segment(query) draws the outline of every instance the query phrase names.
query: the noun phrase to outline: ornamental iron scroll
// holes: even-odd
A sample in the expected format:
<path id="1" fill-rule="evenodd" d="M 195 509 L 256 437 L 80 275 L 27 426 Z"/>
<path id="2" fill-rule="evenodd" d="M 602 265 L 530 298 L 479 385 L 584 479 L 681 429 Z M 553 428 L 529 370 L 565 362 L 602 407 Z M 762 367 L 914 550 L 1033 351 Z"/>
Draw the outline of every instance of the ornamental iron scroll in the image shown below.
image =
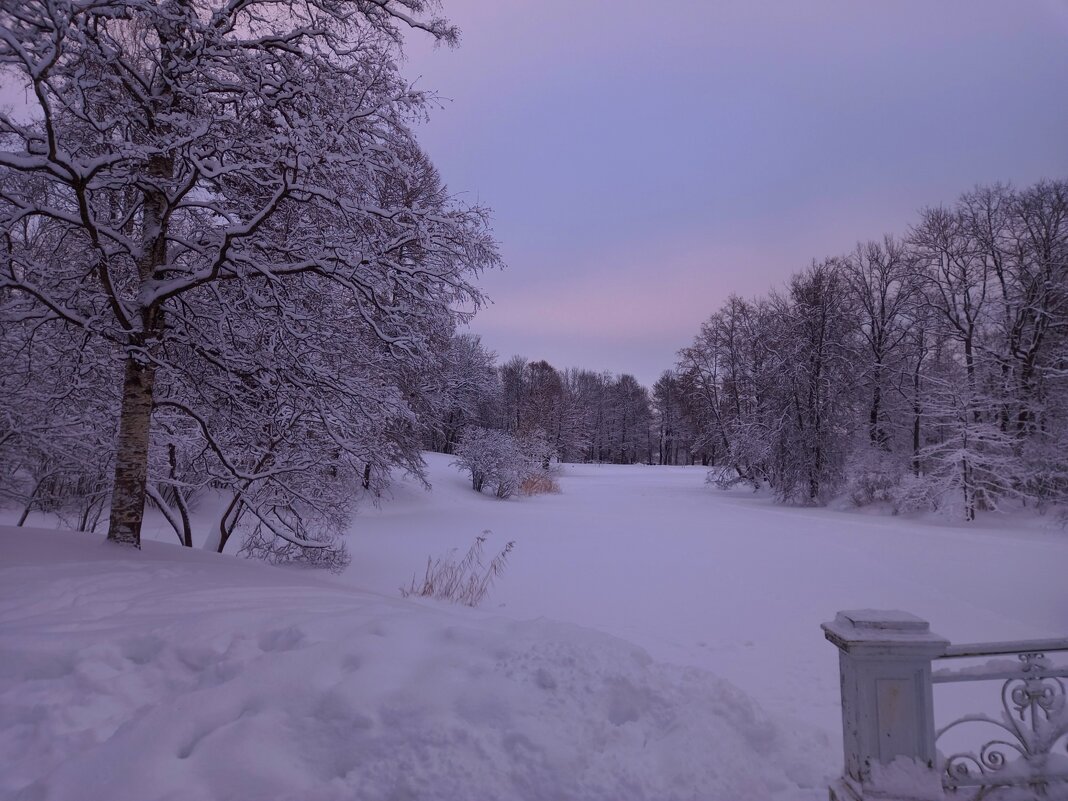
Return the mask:
<path id="1" fill-rule="evenodd" d="M 954 670 L 938 670 L 931 675 L 934 683 L 993 680 L 1002 680 L 1000 718 L 984 714 L 966 715 L 941 728 L 936 734 L 936 741 L 949 731 L 974 724 L 999 729 L 997 736 L 973 751 L 953 753 L 943 759 L 943 782 L 948 798 L 976 801 L 1022 801 L 1029 798 L 1068 801 L 1068 700 L 1065 680 L 1068 676 L 1068 666 L 1052 664 L 1042 651 L 1021 649 L 1017 653 L 1018 665 L 997 659 L 981 666 Z M 952 646 L 946 657 L 1003 655 L 1011 644 L 1000 644 L 984 652 L 981 646 Z M 1063 648 L 1056 646 L 1048 650 L 1067 650 L 1068 642 Z"/>

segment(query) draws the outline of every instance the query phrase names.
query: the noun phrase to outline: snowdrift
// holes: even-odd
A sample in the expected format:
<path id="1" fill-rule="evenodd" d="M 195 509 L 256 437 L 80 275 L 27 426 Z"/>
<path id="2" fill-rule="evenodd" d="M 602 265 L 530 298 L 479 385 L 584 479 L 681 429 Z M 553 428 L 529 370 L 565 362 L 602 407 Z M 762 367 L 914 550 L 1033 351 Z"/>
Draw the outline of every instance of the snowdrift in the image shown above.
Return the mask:
<path id="1" fill-rule="evenodd" d="M 374 595 L 307 571 L 281 569 L 150 542 L 142 553 L 127 552 L 89 535 L 0 528 L 0 796 L 38 801 L 124 801 L 236 799 L 364 800 L 439 799 L 817 799 L 825 795 L 804 731 L 778 723 L 732 685 L 703 670 L 656 663 L 645 651 L 625 641 L 577 626 L 545 620 L 515 621 L 476 611 Z"/>

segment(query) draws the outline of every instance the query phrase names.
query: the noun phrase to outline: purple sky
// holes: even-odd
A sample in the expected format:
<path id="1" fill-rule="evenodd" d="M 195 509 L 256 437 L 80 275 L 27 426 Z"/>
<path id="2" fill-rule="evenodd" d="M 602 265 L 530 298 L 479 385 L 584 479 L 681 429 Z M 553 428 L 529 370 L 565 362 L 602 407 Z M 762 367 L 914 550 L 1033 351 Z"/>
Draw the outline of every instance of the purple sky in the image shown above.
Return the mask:
<path id="1" fill-rule="evenodd" d="M 1024 185 L 1043 177 L 1068 177 L 1068 0 L 780 0 L 776 2 L 701 0 L 445 0 L 444 12 L 464 30 L 460 49 L 432 49 L 412 39 L 406 73 L 447 99 L 420 136 L 453 191 L 491 206 L 508 268 L 482 280 L 493 301 L 471 326 L 504 359 L 516 353 L 555 364 L 632 373 L 650 384 L 728 294 L 759 295 L 814 259 L 850 250 L 857 240 L 904 232 L 919 207 L 947 202 L 975 184 L 1002 180 Z"/>

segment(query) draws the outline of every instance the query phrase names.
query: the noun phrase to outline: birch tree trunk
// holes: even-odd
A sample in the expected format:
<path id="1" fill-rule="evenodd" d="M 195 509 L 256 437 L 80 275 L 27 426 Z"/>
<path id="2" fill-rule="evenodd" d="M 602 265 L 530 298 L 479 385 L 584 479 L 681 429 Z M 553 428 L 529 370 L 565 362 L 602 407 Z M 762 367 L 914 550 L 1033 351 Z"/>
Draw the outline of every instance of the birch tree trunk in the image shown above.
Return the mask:
<path id="1" fill-rule="evenodd" d="M 140 548 L 140 536 L 147 493 L 148 465 L 156 368 L 149 351 L 157 345 L 163 331 L 163 313 L 158 307 L 147 306 L 141 312 L 141 332 L 131 334 L 125 363 L 118 438 L 116 443 L 115 470 L 108 534 L 109 541 Z M 159 187 L 145 191 L 143 210 L 142 235 L 142 252 L 137 266 L 142 285 L 153 277 L 167 262 L 166 195 Z M 161 183 L 173 177 L 174 159 L 172 155 L 156 155 L 149 160 L 148 175 Z"/>
<path id="2" fill-rule="evenodd" d="M 133 355 L 129 355 L 126 362 L 123 385 L 119 432 L 116 447 L 116 461 L 108 535 L 107 540 L 140 548 L 140 535 L 145 504 L 155 367 L 152 363 L 143 364 Z"/>

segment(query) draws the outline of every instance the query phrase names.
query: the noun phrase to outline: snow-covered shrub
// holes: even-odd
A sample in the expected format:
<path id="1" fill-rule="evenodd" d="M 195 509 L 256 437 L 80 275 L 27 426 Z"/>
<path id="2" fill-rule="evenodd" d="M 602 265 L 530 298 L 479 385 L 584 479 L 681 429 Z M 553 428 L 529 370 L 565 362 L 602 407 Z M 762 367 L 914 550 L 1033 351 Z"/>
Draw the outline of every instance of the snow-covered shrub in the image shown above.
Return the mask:
<path id="1" fill-rule="evenodd" d="M 522 480 L 522 475 L 519 471 L 513 470 L 505 470 L 500 473 L 496 480 L 494 491 L 494 495 L 498 498 L 503 500 L 509 498 L 519 490 Z"/>
<path id="2" fill-rule="evenodd" d="M 894 514 L 906 514 L 938 509 L 938 498 L 932 491 L 932 485 L 925 476 L 906 472 L 900 479 L 897 485 L 890 491 L 890 502 Z"/>
<path id="3" fill-rule="evenodd" d="M 421 582 L 413 575 L 411 582 L 400 590 L 403 597 L 416 596 L 445 600 L 474 607 L 482 601 L 494 582 L 502 573 L 506 565 L 508 556 L 514 548 L 515 542 L 510 540 L 486 565 L 483 560 L 484 545 L 491 532 L 487 530 L 477 537 L 466 554 L 460 559 L 456 558 L 457 550 L 453 549 L 447 556 L 435 558 L 428 557 L 424 576 Z"/>
<path id="4" fill-rule="evenodd" d="M 851 504 L 860 507 L 876 504 L 887 504 L 894 505 L 897 491 L 901 482 L 907 471 L 907 466 L 901 457 L 885 450 L 862 443 L 851 455 L 846 466 L 845 494 Z"/>
<path id="5" fill-rule="evenodd" d="M 472 426 L 466 430 L 460 443 L 456 446 L 453 464 L 469 472 L 473 490 L 481 493 L 488 480 L 492 481 L 493 477 L 507 458 L 509 447 L 507 435 L 500 431 Z"/>
<path id="6" fill-rule="evenodd" d="M 548 473 L 548 468 L 555 452 L 544 436 L 531 436 L 518 439 L 507 432 L 471 426 L 465 431 L 463 439 L 456 448 L 454 464 L 468 471 L 471 477 L 472 487 L 477 493 L 488 487 L 498 498 L 505 499 L 520 491 L 528 483 L 545 485 L 537 479 L 542 476 L 555 486 Z"/>

